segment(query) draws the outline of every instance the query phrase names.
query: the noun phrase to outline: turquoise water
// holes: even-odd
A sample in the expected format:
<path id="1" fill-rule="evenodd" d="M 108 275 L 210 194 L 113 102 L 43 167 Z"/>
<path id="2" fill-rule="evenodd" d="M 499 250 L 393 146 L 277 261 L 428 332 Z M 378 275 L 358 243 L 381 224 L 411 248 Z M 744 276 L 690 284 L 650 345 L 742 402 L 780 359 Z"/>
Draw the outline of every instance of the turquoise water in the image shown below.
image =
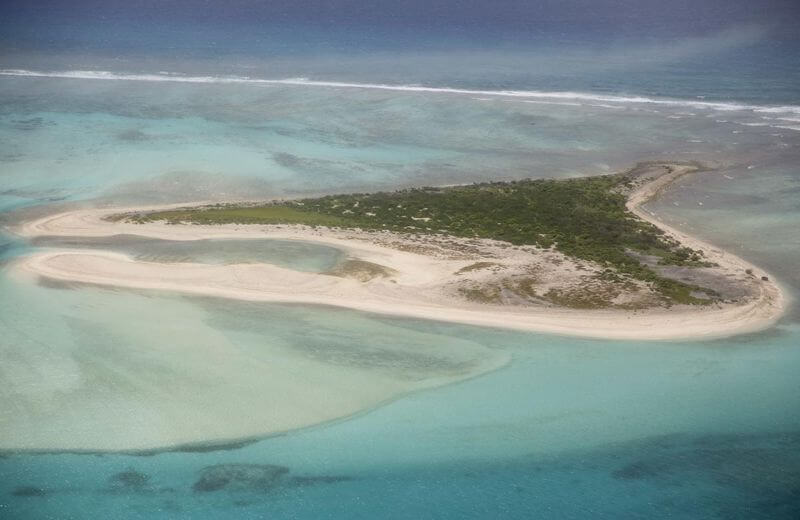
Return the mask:
<path id="1" fill-rule="evenodd" d="M 194 346 L 224 348 L 259 362 L 280 350 L 329 364 L 332 371 L 368 367 L 394 377 L 411 367 L 433 373 L 443 361 L 420 354 L 424 346 L 510 353 L 509 366 L 461 383 L 415 393 L 355 417 L 223 450 L 146 454 L 7 454 L 0 458 L 0 515 L 12 518 L 267 518 L 488 518 L 795 518 L 800 506 L 800 382 L 800 323 L 795 310 L 769 331 L 717 341 L 672 343 L 592 341 L 378 317 L 334 309 L 250 304 L 90 288 L 60 288 L 17 278 L 8 262 L 0 269 L 0 381 L 4 391 L 46 397 L 56 403 L 52 428 L 81 429 L 88 436 L 107 436 L 147 419 L 148 401 L 119 405 L 118 376 L 157 369 L 155 352 L 178 352 L 167 366 L 181 392 L 196 377 L 210 406 L 246 400 L 251 414 L 265 413 L 240 381 L 187 364 Z M 670 104 L 614 99 L 527 97 L 313 85 L 204 83 L 0 76 L 0 217 L 10 223 L 43 212 L 75 206 L 272 197 L 524 177 L 564 177 L 604 173 L 646 158 L 715 161 L 721 170 L 688 179 L 651 208 L 672 222 L 757 262 L 784 283 L 790 296 L 800 295 L 800 238 L 797 105 L 698 106 L 695 99 Z M 238 242 L 227 252 L 216 243 L 179 245 L 115 238 L 115 245 L 144 258 L 195 258 L 212 262 L 268 258 L 283 265 L 315 271 L 337 256 L 326 249 L 283 249 L 278 253 Z M 0 417 L 2 432 L 24 431 L 19 395 L 4 392 Z M 0 236 L 0 259 L 8 260 L 49 244 L 27 242 L 6 232 Z M 225 486 L 208 492 L 209 473 Z M 89 398 L 91 407 L 69 407 L 79 399 Z"/>
<path id="2" fill-rule="evenodd" d="M 769 150 L 786 161 L 793 156 L 798 133 L 797 129 L 798 107 L 755 106 L 735 111 L 728 103 L 716 108 L 694 106 L 692 100 L 672 106 L 630 102 L 625 96 L 607 100 L 516 97 L 315 86 L 70 79 L 58 78 L 2 77 L 0 95 L 6 102 L 0 117 L 0 139 L 8 145 L 3 150 L 3 186 L 0 197 L 3 207 L 91 199 L 117 203 L 259 198 L 497 179 L 603 173 L 645 158 L 714 159 L 733 165 Z"/>
<path id="3" fill-rule="evenodd" d="M 791 518 L 797 506 L 798 409 L 791 396 L 797 393 L 796 366 L 800 362 L 795 325 L 752 337 L 704 344 L 649 344 L 604 342 L 498 332 L 392 319 L 386 324 L 465 338 L 512 351 L 515 360 L 509 367 L 468 382 L 417 394 L 348 421 L 265 440 L 237 449 L 204 453 L 167 453 L 149 456 L 71 455 L 12 456 L 0 462 L 4 477 L 3 504 L 12 517 L 80 518 L 112 510 L 117 518 L 168 518 L 199 515 L 205 518 L 322 517 L 470 517 L 534 515 L 568 517 L 632 518 L 670 516 L 685 518 Z M 193 489 L 204 468 L 221 464 L 280 465 L 290 472 L 265 488 L 251 481 L 206 493 Z M 241 325 L 241 312 L 225 303 L 218 318 Z M 141 483 L 123 483 L 114 475 L 132 470 L 148 477 Z M 12 496 L 25 490 L 24 485 L 43 490 L 41 496 Z M 353 314 L 341 311 L 337 319 L 346 324 Z M 285 316 L 287 311 L 275 307 L 274 312 Z"/>

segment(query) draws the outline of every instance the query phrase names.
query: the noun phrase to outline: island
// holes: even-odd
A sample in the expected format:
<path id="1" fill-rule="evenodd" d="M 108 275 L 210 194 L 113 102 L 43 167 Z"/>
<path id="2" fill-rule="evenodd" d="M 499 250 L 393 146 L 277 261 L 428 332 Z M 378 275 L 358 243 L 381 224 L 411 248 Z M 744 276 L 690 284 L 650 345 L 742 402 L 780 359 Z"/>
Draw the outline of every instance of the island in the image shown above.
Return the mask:
<path id="1" fill-rule="evenodd" d="M 132 235 L 171 240 L 229 239 L 278 239 L 322 243 L 345 252 L 347 258 L 325 273 L 309 273 L 263 263 L 212 264 L 139 261 L 121 253 L 83 249 L 44 251 L 19 260 L 18 271 L 52 280 L 170 291 L 243 300 L 331 305 L 375 313 L 531 331 L 605 338 L 658 340 L 719 337 L 762 329 L 777 320 L 784 310 L 783 292 L 771 276 L 743 259 L 663 224 L 642 206 L 683 176 L 709 170 L 700 163 L 645 162 L 621 173 L 559 180 L 543 179 L 408 189 L 394 192 L 360 193 L 267 202 L 209 202 L 145 208 L 111 208 L 74 210 L 24 223 L 18 231 L 25 236 L 94 237 Z"/>

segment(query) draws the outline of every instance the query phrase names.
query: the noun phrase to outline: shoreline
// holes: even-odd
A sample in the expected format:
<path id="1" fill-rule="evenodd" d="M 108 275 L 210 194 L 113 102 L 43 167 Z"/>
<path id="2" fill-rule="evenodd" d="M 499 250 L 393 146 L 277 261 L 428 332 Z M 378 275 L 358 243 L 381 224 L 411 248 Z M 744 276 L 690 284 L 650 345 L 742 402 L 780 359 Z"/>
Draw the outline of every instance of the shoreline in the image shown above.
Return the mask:
<path id="1" fill-rule="evenodd" d="M 401 240 L 396 234 L 287 225 L 170 225 L 162 223 L 137 224 L 102 220 L 106 216 L 128 210 L 121 208 L 70 211 L 24 223 L 17 232 L 28 237 L 56 236 L 99 237 L 126 234 L 169 240 L 230 239 L 283 239 L 325 244 L 343 250 L 350 258 L 390 269 L 394 276 L 363 281 L 315 273 L 304 273 L 266 264 L 211 265 L 190 263 L 168 264 L 135 261 L 122 254 L 95 250 L 42 252 L 18 260 L 14 268 L 24 273 L 64 281 L 168 291 L 251 301 L 337 306 L 377 314 L 534 332 L 608 339 L 651 340 L 708 339 L 758 331 L 772 325 L 785 311 L 785 299 L 779 286 L 759 268 L 738 257 L 662 223 L 642 207 L 679 178 L 700 170 L 695 164 L 640 163 L 645 181 L 628 196 L 627 209 L 687 246 L 704 251 L 707 260 L 713 261 L 730 273 L 758 272 L 757 277 L 767 276 L 768 280 L 753 280 L 758 294 L 745 303 L 630 310 L 591 309 L 579 310 L 560 307 L 519 307 L 459 301 L 442 293 L 441 286 L 456 279 L 455 273 L 471 261 L 436 257 L 385 245 L 386 240 Z M 173 204 L 169 208 L 184 207 L 188 204 Z M 162 206 L 135 209 L 166 209 Z M 526 261 L 519 253 L 516 262 Z"/>

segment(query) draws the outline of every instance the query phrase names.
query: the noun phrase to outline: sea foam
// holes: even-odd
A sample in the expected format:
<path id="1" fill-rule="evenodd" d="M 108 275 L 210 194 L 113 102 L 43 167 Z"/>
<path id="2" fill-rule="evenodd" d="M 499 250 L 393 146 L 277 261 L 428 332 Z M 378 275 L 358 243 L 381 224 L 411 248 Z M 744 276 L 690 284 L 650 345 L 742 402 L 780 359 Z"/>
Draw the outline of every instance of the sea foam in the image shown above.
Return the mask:
<path id="1" fill-rule="evenodd" d="M 166 72 L 133 74 L 91 70 L 37 71 L 21 69 L 0 69 L 0 75 L 7 76 L 60 78 L 74 79 L 161 82 L 271 85 L 288 85 L 314 87 L 383 90 L 403 92 L 417 92 L 513 98 L 551 100 L 575 102 L 588 102 L 594 106 L 609 108 L 630 104 L 658 105 L 698 109 L 724 111 L 745 111 L 775 114 L 800 114 L 800 105 L 770 106 L 728 102 L 702 101 L 641 96 L 610 95 L 568 91 L 509 90 L 487 90 L 415 85 L 400 85 L 373 83 L 361 83 L 334 81 L 318 81 L 305 78 L 266 79 L 243 76 L 193 76 Z M 617 104 L 604 106 L 609 103 Z"/>

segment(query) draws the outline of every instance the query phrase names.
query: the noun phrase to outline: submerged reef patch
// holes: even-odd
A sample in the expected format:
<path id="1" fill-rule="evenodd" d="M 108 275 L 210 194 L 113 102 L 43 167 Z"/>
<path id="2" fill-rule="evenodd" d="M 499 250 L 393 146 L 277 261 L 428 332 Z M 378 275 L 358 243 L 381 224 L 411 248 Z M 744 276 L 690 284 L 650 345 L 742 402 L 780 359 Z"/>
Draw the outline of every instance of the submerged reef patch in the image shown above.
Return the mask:
<path id="1" fill-rule="evenodd" d="M 15 487 L 15 489 L 11 492 L 11 495 L 19 497 L 42 497 L 47 495 L 47 491 L 41 487 L 26 485 Z"/>
<path id="2" fill-rule="evenodd" d="M 45 120 L 40 117 L 32 117 L 34 118 L 14 120 L 12 123 L 14 129 L 20 131 L 30 131 L 39 129 L 45 125 Z"/>
<path id="3" fill-rule="evenodd" d="M 132 469 L 129 469 L 111 476 L 109 479 L 110 484 L 114 487 L 119 488 L 136 489 L 140 489 L 145 487 L 149 484 L 150 476 Z"/>
<path id="4" fill-rule="evenodd" d="M 116 138 L 122 141 L 133 142 L 140 142 L 150 140 L 152 137 L 138 130 L 131 129 L 129 130 L 123 131 L 117 134 Z"/>
<path id="5" fill-rule="evenodd" d="M 197 492 L 212 492 L 224 489 L 242 491 L 268 491 L 276 486 L 282 477 L 289 472 L 289 468 L 284 466 L 265 464 L 221 464 L 204 468 L 201 472 L 199 479 L 193 484 L 192 489 Z"/>
<path id="6" fill-rule="evenodd" d="M 288 477 L 290 469 L 284 466 L 267 464 L 248 464 L 232 463 L 209 466 L 202 469 L 199 477 L 192 487 L 194 492 L 215 492 L 221 490 L 247 492 L 267 492 L 281 486 L 296 487 L 303 487 L 321 484 L 331 484 L 355 480 L 353 477 L 338 475 L 304 476 Z"/>
<path id="7" fill-rule="evenodd" d="M 344 476 L 299 476 L 297 477 L 292 477 L 289 482 L 290 485 L 299 486 L 308 486 L 320 484 L 331 484 L 356 480 L 354 477 Z"/>

